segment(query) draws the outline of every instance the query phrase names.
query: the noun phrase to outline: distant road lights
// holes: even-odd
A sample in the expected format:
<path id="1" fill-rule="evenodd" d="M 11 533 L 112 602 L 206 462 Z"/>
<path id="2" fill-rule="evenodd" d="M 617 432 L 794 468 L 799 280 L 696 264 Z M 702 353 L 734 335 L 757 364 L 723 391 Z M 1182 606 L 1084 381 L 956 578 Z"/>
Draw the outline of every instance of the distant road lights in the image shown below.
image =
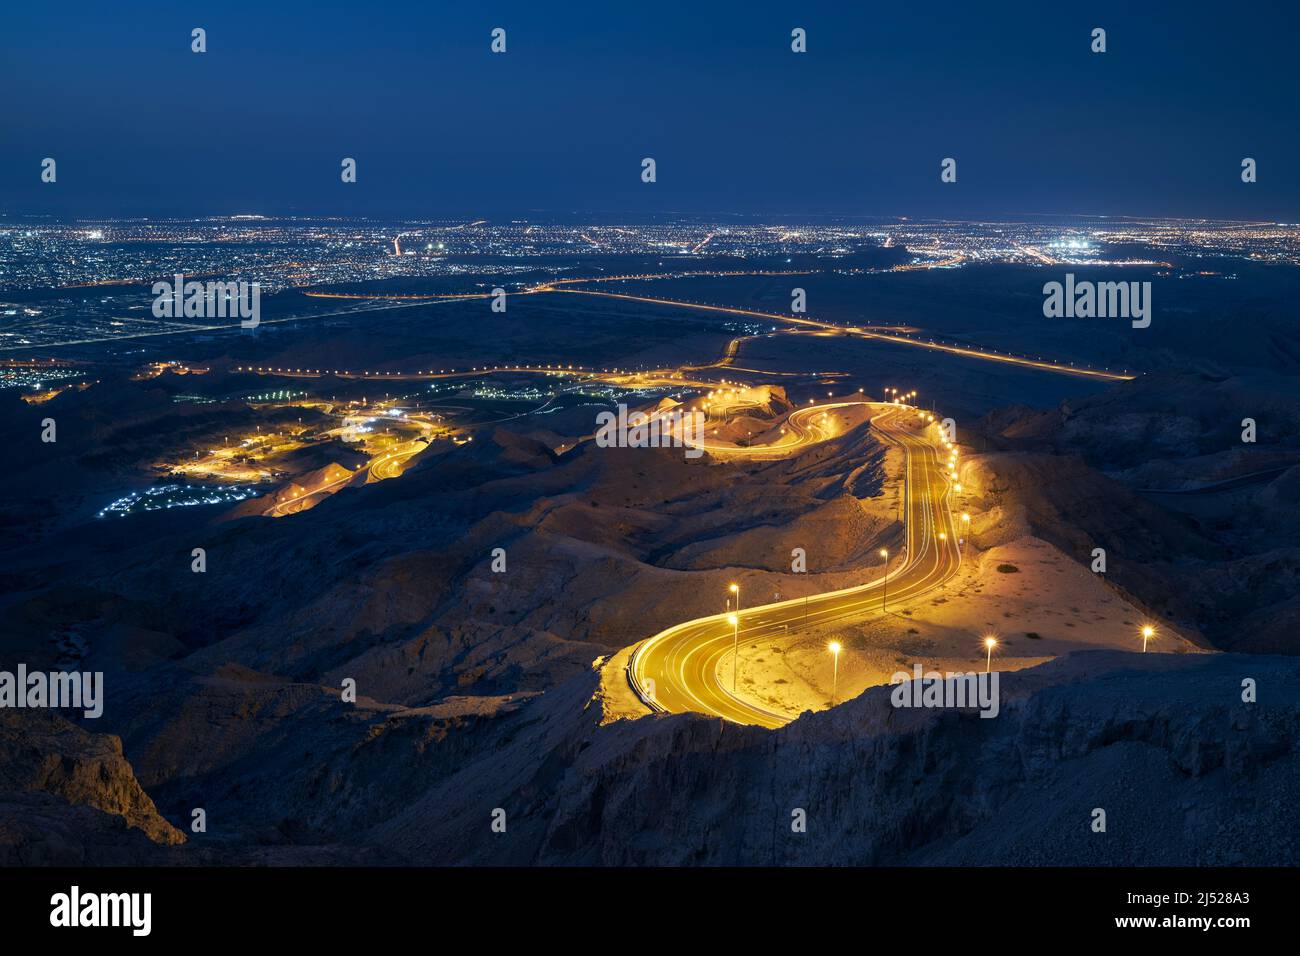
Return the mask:
<path id="1" fill-rule="evenodd" d="M 831 707 L 835 705 L 837 686 L 838 662 L 838 657 L 842 647 L 838 641 L 831 641 L 828 645 L 828 650 L 833 654 L 833 679 L 831 699 Z"/>
<path id="2" fill-rule="evenodd" d="M 1146 625 L 1141 628 L 1141 634 L 1143 641 L 1143 652 L 1147 652 L 1147 646 L 1148 642 L 1155 634 L 1154 626 Z"/>
<path id="3" fill-rule="evenodd" d="M 991 672 L 991 655 L 994 648 L 998 643 L 996 638 L 991 635 L 983 637 L 983 642 L 986 649 L 986 673 Z"/>
<path id="4" fill-rule="evenodd" d="M 728 623 L 732 625 L 733 629 L 733 694 L 736 690 L 737 678 L 738 650 L 738 626 L 739 618 L 737 614 L 732 613 L 727 616 Z"/>

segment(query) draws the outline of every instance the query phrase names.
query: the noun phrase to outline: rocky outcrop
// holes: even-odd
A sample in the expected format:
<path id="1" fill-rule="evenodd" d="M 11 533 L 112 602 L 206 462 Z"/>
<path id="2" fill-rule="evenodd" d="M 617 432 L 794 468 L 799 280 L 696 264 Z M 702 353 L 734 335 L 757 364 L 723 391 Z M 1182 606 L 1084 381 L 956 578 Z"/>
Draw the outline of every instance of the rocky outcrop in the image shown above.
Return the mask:
<path id="1" fill-rule="evenodd" d="M 0 712 L 0 794 L 41 792 L 75 805 L 90 807 L 120 819 L 124 824 L 139 831 L 156 844 L 173 845 L 185 843 L 185 835 L 161 816 L 150 797 L 142 789 L 129 762 L 124 758 L 121 740 L 116 736 L 88 732 L 49 711 Z"/>
<path id="2" fill-rule="evenodd" d="M 130 827 L 123 818 L 85 805 L 72 805 L 61 797 L 37 791 L 0 792 L 0 866 L 48 866 L 79 867 L 89 865 L 124 866 L 153 865 L 164 861 L 163 850 L 139 830 Z"/>

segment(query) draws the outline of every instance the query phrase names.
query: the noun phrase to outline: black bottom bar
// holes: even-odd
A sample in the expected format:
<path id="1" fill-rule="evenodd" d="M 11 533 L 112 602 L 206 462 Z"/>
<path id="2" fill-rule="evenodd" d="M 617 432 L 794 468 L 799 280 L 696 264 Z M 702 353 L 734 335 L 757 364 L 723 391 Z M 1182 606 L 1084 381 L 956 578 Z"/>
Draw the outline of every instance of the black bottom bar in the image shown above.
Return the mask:
<path id="1" fill-rule="evenodd" d="M 427 936 L 432 945 L 452 943 L 452 937 L 498 946 L 512 940 L 528 945 L 644 948 L 667 945 L 695 926 L 712 936 L 771 941 L 770 933 L 797 931 L 813 943 L 853 936 L 872 942 L 894 939 L 916 943 L 956 932 L 1000 933 L 1009 944 L 1022 931 L 1045 931 L 1051 940 L 1112 936 L 1183 938 L 1194 934 L 1228 943 L 1256 930 L 1278 932 L 1294 922 L 1294 869 L 761 869 L 624 870 L 340 869 L 109 869 L 0 871 L 0 915 L 7 943 L 34 935 L 198 943 L 286 940 L 303 943 L 394 942 L 408 932 Z M 100 894 L 149 894 L 148 937 L 136 936 L 145 911 L 127 907 L 125 896 L 104 901 Z M 77 921 L 118 918 L 118 927 L 51 926 L 51 916 L 72 923 L 73 886 L 77 886 Z"/>

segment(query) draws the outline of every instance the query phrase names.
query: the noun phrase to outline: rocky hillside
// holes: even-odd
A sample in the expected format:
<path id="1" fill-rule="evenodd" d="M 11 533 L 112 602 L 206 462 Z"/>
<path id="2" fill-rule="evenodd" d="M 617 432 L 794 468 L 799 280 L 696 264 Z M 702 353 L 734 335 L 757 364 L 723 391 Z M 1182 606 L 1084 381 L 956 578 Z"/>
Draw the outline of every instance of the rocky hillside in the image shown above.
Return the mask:
<path id="1" fill-rule="evenodd" d="M 491 755 L 479 728 L 504 726 L 505 716 L 538 694 L 588 678 L 593 660 L 686 616 L 715 610 L 730 580 L 741 579 L 747 595 L 842 587 L 876 537 L 896 534 L 892 502 L 868 497 L 882 488 L 886 452 L 861 428 L 788 461 L 742 464 L 690 461 L 666 449 L 598 449 L 587 442 L 559 456 L 546 444 L 506 430 L 420 461 L 403 479 L 343 491 L 299 516 L 156 525 L 156 534 L 109 538 L 104 552 L 29 570 L 25 587 L 10 593 L 0 646 L 0 661 L 105 672 L 105 716 L 84 732 L 67 723 L 62 734 L 124 743 L 123 779 L 145 788 L 173 824 L 187 826 L 193 808 L 205 808 L 211 824 L 193 852 L 241 853 L 257 845 L 294 853 L 370 826 L 407 804 L 409 796 L 476 754 Z M 130 822 L 120 785 L 111 781 L 65 796 L 73 805 L 97 807 Z M 790 574 L 791 549 L 807 549 L 809 574 Z M 207 551 L 207 572 L 190 571 L 194 546 Z M 25 775 L 0 789 L 23 793 L 39 785 Z M 340 700 L 344 681 L 356 682 L 357 704 Z M 49 553 L 85 545 L 51 539 Z"/>
<path id="2" fill-rule="evenodd" d="M 1002 509 L 1002 522 L 1045 538 L 1087 565 L 1095 547 L 1107 550 L 1106 580 L 1151 612 L 1223 649 L 1296 654 L 1295 625 L 1300 618 L 1300 559 L 1300 510 L 1293 493 L 1300 477 L 1300 399 L 1279 390 L 1264 391 L 1244 381 L 1186 374 L 1144 377 L 1048 412 L 1013 406 L 987 415 L 971 441 L 984 452 L 971 462 L 984 507 Z M 1256 421 L 1256 442 L 1242 442 L 1243 419 Z"/>
<path id="3" fill-rule="evenodd" d="M 618 722 L 601 729 L 565 718 L 586 688 L 569 688 L 513 717 L 514 731 L 497 737 L 508 759 L 473 762 L 370 835 L 416 858 L 515 864 L 1041 864 L 1045 865 L 1293 863 L 1298 849 L 1288 810 L 1299 794 L 1300 670 L 1292 659 L 1213 655 L 1180 656 L 1085 652 L 1003 678 L 1003 711 L 991 721 L 970 712 L 895 710 L 885 687 L 771 733 L 688 716 Z M 493 807 L 507 809 L 508 834 L 492 834 L 487 824 Z M 1240 695 L 1244 676 L 1258 680 L 1261 704 L 1244 704 Z M 807 833 L 791 832 L 792 812 L 806 810 Z M 1106 832 L 1091 830 L 1095 808 L 1106 810 Z"/>
<path id="4" fill-rule="evenodd" d="M 886 686 L 772 732 L 686 715 L 602 724 L 596 674 L 588 673 L 530 700 L 463 712 L 348 710 L 319 698 L 314 714 L 283 724 L 278 744 L 180 785 L 203 795 L 218 832 L 194 836 L 182 847 L 156 846 L 145 856 L 153 862 L 390 862 L 499 865 L 850 864 L 1046 865 L 1294 863 L 1298 849 L 1289 809 L 1300 796 L 1300 670 L 1292 658 L 1233 655 L 1155 655 L 1085 652 L 1002 677 L 1002 709 L 994 720 L 950 710 L 896 710 Z M 81 807 L 9 793 L 0 802 L 0 834 L 6 834 L 9 859 L 71 858 L 140 860 L 143 851 Z M 258 826 L 256 840 L 233 840 L 219 831 L 226 812 Z M 33 818 L 58 846 L 42 849 L 30 833 Z M 1257 681 L 1259 703 L 1242 702 L 1243 679 Z M 790 828 L 796 809 L 806 811 L 806 833 Z M 1093 831 L 1096 809 L 1105 810 L 1106 830 Z M 496 810 L 504 811 L 505 833 L 491 829 Z M 312 750 L 297 754 L 310 733 Z"/>

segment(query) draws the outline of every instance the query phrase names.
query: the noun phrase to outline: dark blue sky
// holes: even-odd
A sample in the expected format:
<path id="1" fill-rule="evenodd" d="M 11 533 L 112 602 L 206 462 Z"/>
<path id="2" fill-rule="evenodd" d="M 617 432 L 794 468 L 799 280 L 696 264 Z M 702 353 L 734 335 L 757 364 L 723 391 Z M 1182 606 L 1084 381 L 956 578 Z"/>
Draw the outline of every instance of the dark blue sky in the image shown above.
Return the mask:
<path id="1" fill-rule="evenodd" d="M 378 216 L 698 213 L 960 216 L 1077 213 L 1300 219 L 1300 126 L 1297 122 L 1297 4 L 1159 3 L 714 2 L 502 3 L 401 2 L 97 3 L 10 3 L 0 13 L 0 211 L 70 216 L 296 212 Z M 339 182 L 339 161 L 346 155 L 359 160 L 359 183 Z M 808 29 L 809 53 L 791 54 L 788 35 L 795 25 Z M 642 156 L 657 159 L 659 182 L 649 187 L 638 179 Z M 1088 52 L 1092 27 L 1107 28 L 1109 53 Z M 509 52 L 489 53 L 489 30 L 507 28 Z M 939 161 L 958 158 L 958 183 L 939 183 Z M 1243 156 L 1259 160 L 1259 183 L 1239 182 Z M 58 184 L 39 183 L 40 160 L 58 159 Z M 208 53 L 188 52 L 194 26 L 208 29 Z"/>

